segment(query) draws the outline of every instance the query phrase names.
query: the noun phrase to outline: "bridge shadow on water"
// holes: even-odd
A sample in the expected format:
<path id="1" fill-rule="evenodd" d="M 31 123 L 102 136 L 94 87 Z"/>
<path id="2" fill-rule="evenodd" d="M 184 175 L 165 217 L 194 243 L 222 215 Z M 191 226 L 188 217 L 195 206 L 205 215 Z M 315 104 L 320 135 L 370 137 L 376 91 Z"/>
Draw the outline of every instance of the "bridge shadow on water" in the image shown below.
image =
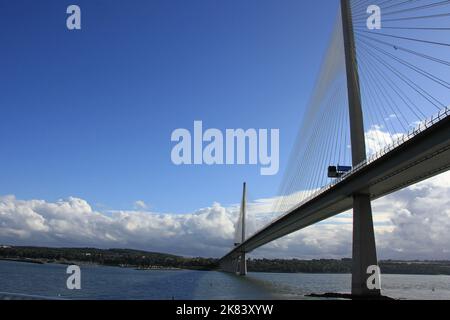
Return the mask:
<path id="1" fill-rule="evenodd" d="M 213 271 L 203 273 L 201 278 L 198 281 L 197 286 L 194 292 L 194 299 L 213 299 L 223 300 L 230 299 L 253 300 L 264 300 L 279 299 L 283 298 L 278 293 L 280 292 L 279 288 L 271 282 L 260 279 L 251 275 L 244 277 L 224 272 Z"/>
<path id="2" fill-rule="evenodd" d="M 220 300 L 227 299 L 254 300 L 297 300 L 313 299 L 315 298 L 306 296 L 312 293 L 337 292 L 347 291 L 347 283 L 349 283 L 349 275 L 338 275 L 326 276 L 307 274 L 284 274 L 262 273 L 250 273 L 244 277 L 233 274 L 218 271 L 216 272 L 204 272 L 196 282 L 196 287 L 194 291 L 194 299 L 216 299 Z"/>

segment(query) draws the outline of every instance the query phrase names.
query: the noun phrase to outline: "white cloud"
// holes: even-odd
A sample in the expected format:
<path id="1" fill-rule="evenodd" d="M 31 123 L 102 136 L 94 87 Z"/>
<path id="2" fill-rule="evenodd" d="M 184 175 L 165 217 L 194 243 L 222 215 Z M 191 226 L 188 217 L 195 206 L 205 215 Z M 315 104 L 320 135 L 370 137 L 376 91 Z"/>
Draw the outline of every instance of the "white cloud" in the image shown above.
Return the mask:
<path id="1" fill-rule="evenodd" d="M 230 249 L 234 240 L 234 232 L 239 210 L 237 205 L 224 207 L 217 203 L 189 214 L 179 215 L 149 212 L 140 210 L 104 212 L 95 211 L 84 199 L 72 198 L 51 202 L 40 200 L 20 200 L 12 196 L 0 197 L 0 243 L 22 245 L 116 247 L 143 249 L 192 256 L 220 256 Z M 378 252 L 381 258 L 428 259 L 450 259 L 450 251 L 448 247 L 450 240 L 450 173 L 446 173 L 373 202 L 373 208 Z M 252 255 L 261 257 L 334 258 L 351 257 L 352 226 L 352 213 L 345 213 L 283 238 L 255 251 Z M 274 218 L 277 214 L 270 211 L 276 199 L 263 199 L 250 203 L 247 222 L 249 233 L 254 232 Z"/>
<path id="2" fill-rule="evenodd" d="M 137 210 L 143 210 L 148 209 L 148 205 L 142 200 L 138 200 L 134 202 L 134 208 Z"/>
<path id="3" fill-rule="evenodd" d="M 377 125 L 373 125 L 369 130 L 365 132 L 365 138 L 367 153 L 369 155 L 373 154 L 387 146 L 392 144 L 395 141 L 404 135 L 399 133 L 397 134 L 391 134 L 383 130 L 382 126 Z"/>

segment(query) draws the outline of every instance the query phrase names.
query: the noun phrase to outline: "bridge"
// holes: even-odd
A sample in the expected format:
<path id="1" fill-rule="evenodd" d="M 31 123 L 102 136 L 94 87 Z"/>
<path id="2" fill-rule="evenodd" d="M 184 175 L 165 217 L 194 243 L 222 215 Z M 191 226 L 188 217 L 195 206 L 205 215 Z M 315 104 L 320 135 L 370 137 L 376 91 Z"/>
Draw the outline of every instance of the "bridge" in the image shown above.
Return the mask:
<path id="1" fill-rule="evenodd" d="M 448 37 L 449 28 L 438 24 L 450 16 L 449 1 L 415 1 L 387 0 L 383 1 L 341 0 L 340 13 L 317 83 L 287 169 L 274 210 L 283 214 L 247 238 L 245 229 L 246 193 L 245 185 L 239 221 L 239 237 L 232 250 L 219 261 L 223 271 L 247 275 L 246 255 L 264 245 L 292 233 L 349 210 L 353 210 L 352 296 L 381 296 L 381 289 L 368 289 L 368 267 L 378 264 L 371 201 L 447 171 L 450 166 L 450 89 L 448 51 L 450 44 L 440 41 Z M 375 3 L 381 11 L 381 29 L 369 28 L 371 10 L 366 9 Z M 339 164 L 347 165 L 340 170 Z M 327 175 L 327 165 L 331 168 Z"/>

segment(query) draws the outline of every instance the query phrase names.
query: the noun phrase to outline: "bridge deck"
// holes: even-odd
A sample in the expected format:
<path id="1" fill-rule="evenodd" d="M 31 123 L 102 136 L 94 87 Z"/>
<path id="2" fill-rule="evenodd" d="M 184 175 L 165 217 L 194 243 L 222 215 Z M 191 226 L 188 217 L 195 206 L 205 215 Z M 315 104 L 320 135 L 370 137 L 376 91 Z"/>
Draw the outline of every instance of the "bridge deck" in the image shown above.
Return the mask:
<path id="1" fill-rule="evenodd" d="M 313 196 L 253 235 L 242 244 L 223 257 L 222 261 L 229 259 L 234 259 L 243 252 L 250 252 L 272 241 L 353 208 L 351 194 L 358 193 L 370 194 L 371 199 L 376 199 L 446 171 L 450 168 L 450 110 L 446 109 L 439 116 L 424 124 L 420 128 L 415 130 L 398 142 L 388 148 L 380 154 L 375 155 L 366 162 L 359 165 L 343 178 L 324 188 Z"/>

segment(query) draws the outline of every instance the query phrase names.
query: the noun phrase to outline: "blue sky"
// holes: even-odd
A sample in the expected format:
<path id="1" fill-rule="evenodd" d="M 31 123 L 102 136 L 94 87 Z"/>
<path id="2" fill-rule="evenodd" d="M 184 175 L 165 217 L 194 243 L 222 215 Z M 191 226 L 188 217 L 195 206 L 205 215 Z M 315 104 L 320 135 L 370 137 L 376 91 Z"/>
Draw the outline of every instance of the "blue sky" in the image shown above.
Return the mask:
<path id="1" fill-rule="evenodd" d="M 50 201 L 71 196 L 82 198 L 99 209 L 131 209 L 135 200 L 143 200 L 156 211 L 182 213 L 210 205 L 215 201 L 225 204 L 237 203 L 240 197 L 242 181 L 248 181 L 251 198 L 271 197 L 275 195 L 317 73 L 336 17 L 338 1 L 259 0 L 231 1 L 194 0 L 190 1 L 35 1 L 1 1 L 0 8 L 0 38 L 2 42 L 0 65 L 1 108 L 0 127 L 1 170 L 0 195 L 12 194 L 21 199 L 41 199 Z M 280 174 L 272 177 L 261 177 L 257 166 L 238 167 L 174 166 L 170 159 L 172 131 L 178 128 L 192 129 L 194 120 L 202 120 L 206 128 L 280 128 Z M 71 4 L 80 5 L 82 13 L 82 31 L 66 30 L 66 7 Z"/>

